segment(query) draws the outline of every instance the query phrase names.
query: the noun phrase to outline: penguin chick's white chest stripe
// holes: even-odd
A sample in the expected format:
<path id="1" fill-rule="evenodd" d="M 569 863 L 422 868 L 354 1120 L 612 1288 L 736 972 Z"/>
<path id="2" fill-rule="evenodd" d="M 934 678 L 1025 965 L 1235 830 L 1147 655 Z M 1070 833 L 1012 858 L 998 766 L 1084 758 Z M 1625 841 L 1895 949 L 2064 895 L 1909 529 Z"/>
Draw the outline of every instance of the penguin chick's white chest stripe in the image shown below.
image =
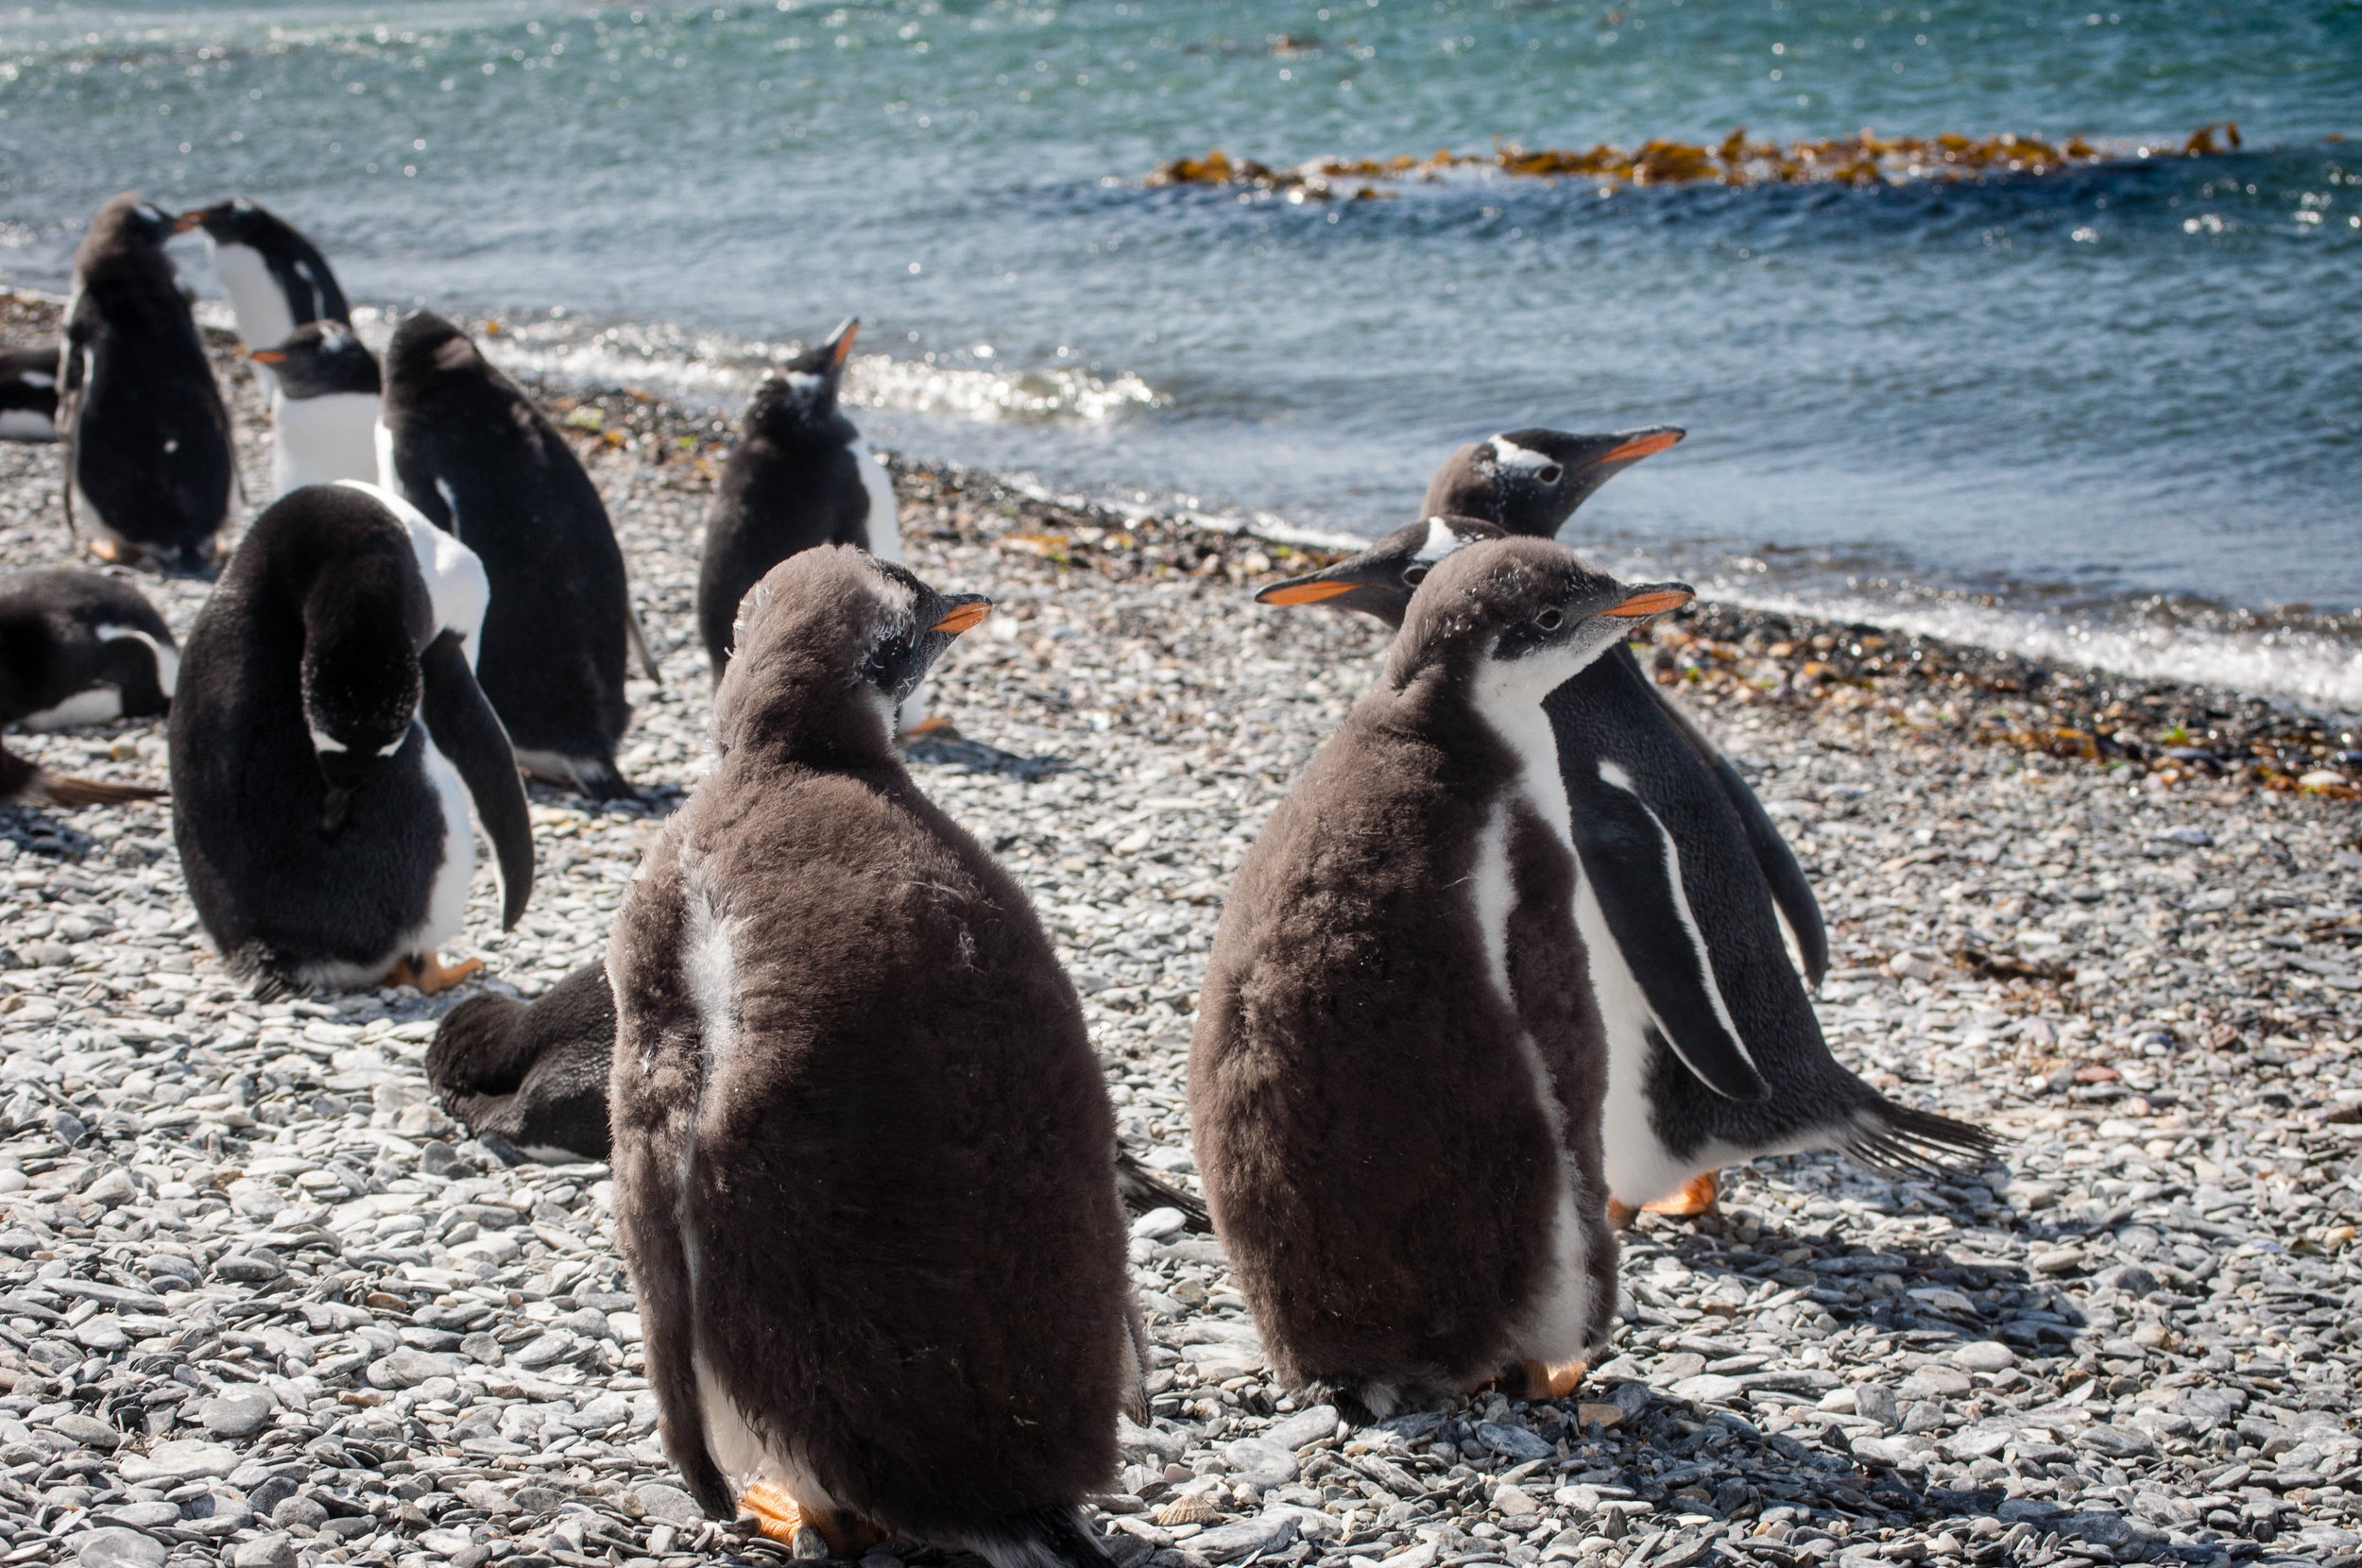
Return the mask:
<path id="1" fill-rule="evenodd" d="M 288 399 L 282 391 L 274 394 L 274 486 L 279 496 L 302 486 L 350 480 L 374 484 L 379 472 L 374 435 L 381 399 L 369 393 L 333 393 L 306 399 Z"/>
<path id="2" fill-rule="evenodd" d="M 269 348 L 287 341 L 298 326 L 284 294 L 259 250 L 240 243 L 216 243 L 212 246 L 214 268 L 232 309 L 239 337 L 248 349 Z"/>
<path id="3" fill-rule="evenodd" d="M 1516 1003 L 1508 965 L 1508 924 L 1515 903 L 1515 880 L 1509 842 L 1518 805 L 1527 806 L 1549 826 L 1572 858 L 1571 818 L 1559 775 L 1555 741 L 1526 669 L 1488 661 L 1475 684 L 1474 707 L 1521 760 L 1520 776 L 1515 793 L 1496 803 L 1480 843 L 1471 897 L 1495 988 L 1515 1017 Z M 1593 1202 L 1575 1161 L 1553 1076 L 1530 1032 L 1519 1027 L 1515 1045 L 1531 1077 L 1538 1109 L 1549 1127 L 1560 1167 L 1549 1250 L 1553 1270 L 1525 1304 L 1514 1330 L 1515 1355 L 1554 1363 L 1572 1359 L 1585 1350 L 1586 1328 L 1591 1319 L 1587 1236 L 1578 1218 L 1578 1202 Z"/>

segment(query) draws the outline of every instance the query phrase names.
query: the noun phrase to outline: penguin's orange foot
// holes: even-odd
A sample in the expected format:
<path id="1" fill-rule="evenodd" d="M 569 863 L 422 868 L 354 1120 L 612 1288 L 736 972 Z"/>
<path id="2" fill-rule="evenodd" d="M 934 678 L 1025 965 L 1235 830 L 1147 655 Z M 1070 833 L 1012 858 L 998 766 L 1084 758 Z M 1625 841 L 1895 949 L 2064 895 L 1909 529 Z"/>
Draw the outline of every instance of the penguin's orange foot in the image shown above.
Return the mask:
<path id="1" fill-rule="evenodd" d="M 1647 1212 L 1677 1217 L 1692 1217 L 1715 1212 L 1719 1197 L 1719 1178 L 1716 1172 L 1708 1171 L 1691 1179 L 1678 1193 L 1669 1198 L 1644 1205 Z"/>
<path id="2" fill-rule="evenodd" d="M 899 732 L 898 739 L 904 741 L 957 734 L 951 721 L 940 715 L 931 715 Z"/>
<path id="3" fill-rule="evenodd" d="M 769 1482 L 755 1482 L 741 1492 L 737 1503 L 742 1516 L 751 1516 L 762 1536 L 793 1548 L 798 1533 L 811 1529 L 827 1544 L 830 1557 L 856 1558 L 886 1538 L 860 1517 L 842 1510 L 807 1509 L 777 1485 Z"/>
<path id="4" fill-rule="evenodd" d="M 1612 1197 L 1607 1200 L 1605 1207 L 1605 1217 L 1612 1227 L 1619 1230 L 1628 1228 L 1637 1217 L 1641 1210 Z"/>
<path id="5" fill-rule="evenodd" d="M 1554 1364 L 1526 1358 L 1522 1363 L 1526 1377 L 1526 1387 L 1523 1397 L 1528 1401 L 1563 1399 L 1575 1391 L 1588 1370 L 1586 1363 L 1581 1361 Z"/>
<path id="6" fill-rule="evenodd" d="M 426 996 L 433 996 L 456 984 L 482 970 L 483 960 L 471 957 L 448 967 L 444 965 L 437 955 L 432 952 L 398 960 L 383 982 L 390 986 L 411 985 Z"/>
<path id="7" fill-rule="evenodd" d="M 89 543 L 89 549 L 92 554 L 100 560 L 113 564 L 126 564 L 134 557 L 135 553 L 132 548 L 113 539 L 94 537 Z"/>

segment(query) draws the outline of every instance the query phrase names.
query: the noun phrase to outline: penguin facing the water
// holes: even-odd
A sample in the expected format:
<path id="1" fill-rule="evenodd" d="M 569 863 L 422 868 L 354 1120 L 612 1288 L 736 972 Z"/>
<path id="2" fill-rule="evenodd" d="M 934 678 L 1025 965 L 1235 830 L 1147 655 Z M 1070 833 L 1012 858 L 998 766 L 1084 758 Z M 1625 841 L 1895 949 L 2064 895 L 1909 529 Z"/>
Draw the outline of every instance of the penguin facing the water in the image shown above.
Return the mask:
<path id="1" fill-rule="evenodd" d="M 632 622 L 624 559 L 599 493 L 565 438 L 520 386 L 488 362 L 459 327 L 423 310 L 401 322 L 386 351 L 379 457 L 382 482 L 480 557 L 491 588 L 477 677 L 512 740 L 524 772 L 605 800 L 636 793 L 615 767 L 615 747 L 629 720 L 624 673 Z"/>
<path id="2" fill-rule="evenodd" d="M 176 840 L 199 918 L 231 970 L 256 978 L 260 993 L 401 982 L 436 992 L 481 966 L 474 959 L 446 969 L 435 950 L 461 929 L 474 858 L 470 805 L 492 842 L 504 928 L 515 925 L 530 895 L 533 857 L 525 800 L 505 734 L 470 668 L 485 595 L 481 566 L 393 494 L 357 481 L 301 488 L 266 508 L 242 539 L 191 632 L 169 729 Z"/>
<path id="3" fill-rule="evenodd" d="M 1686 1215 L 1713 1205 L 1719 1167 L 1769 1155 L 1834 1147 L 1888 1174 L 1931 1174 L 1958 1162 L 1980 1163 L 1993 1142 L 1980 1128 L 1892 1103 L 1834 1060 L 1783 944 L 1760 850 L 1688 721 L 1657 694 L 1621 642 L 1545 700 L 1582 874 L 1576 908 L 1609 1048 L 1603 1167 L 1618 1223 L 1642 1207 Z M 1258 599 L 1285 604 L 1329 602 L 1399 625 L 1431 571 L 1461 550 L 1502 536 L 1490 522 L 1440 517 L 1395 531 L 1367 551 L 1309 576 L 1266 588 Z M 1769 1091 L 1763 1099 L 1734 1096 L 1720 1067 L 1737 1052 L 1750 1059 Z"/>
<path id="4" fill-rule="evenodd" d="M 376 438 L 383 383 L 377 359 L 349 327 L 333 319 L 306 323 L 275 346 L 252 349 L 250 362 L 270 368 L 273 420 L 273 497 L 304 486 L 349 479 L 373 483 L 379 478 Z"/>
<path id="5" fill-rule="evenodd" d="M 698 623 L 717 686 L 727 667 L 732 631 L 745 592 L 777 563 L 800 551 L 827 544 L 852 544 L 889 563 L 902 560 L 896 502 L 890 478 L 841 409 L 842 378 L 859 330 L 858 318 L 842 322 L 833 334 L 759 383 L 743 419 L 741 439 L 725 465 L 709 516 L 697 593 Z M 902 706 L 897 728 L 903 734 L 926 733 L 945 726 L 925 714 L 922 684 Z"/>
<path id="6" fill-rule="evenodd" d="M 1494 538 L 1446 556 L 1415 598 L 1380 678 L 1314 757 L 1252 845 L 1228 894 L 1210 954 L 1190 1055 L 1190 1088 L 1197 1157 L 1214 1219 L 1274 1365 L 1289 1388 L 1366 1420 L 1496 1377 L 1535 1398 L 1567 1393 L 1614 1315 L 1617 1245 L 1604 1221 L 1600 1124 L 1607 1055 L 1574 911 L 1578 866 L 1543 699 L 1644 619 L 1688 600 L 1683 584 L 1626 588 L 1548 541 Z M 1747 1092 L 1753 1072 L 1740 1054 L 1716 1065 L 1734 1090 Z"/>
<path id="7" fill-rule="evenodd" d="M 67 518 L 88 517 L 97 536 L 92 549 L 105 559 L 121 559 L 145 551 L 185 569 L 203 565 L 227 517 L 234 470 L 228 413 L 164 243 L 179 228 L 174 219 L 128 192 L 102 206 L 77 248 L 60 368 L 62 394 L 72 401 L 67 457 Z"/>
<path id="8" fill-rule="evenodd" d="M 41 731 L 165 713 L 177 680 L 179 647 L 162 617 L 131 583 L 106 573 L 46 568 L 0 575 L 0 723 Z"/>
<path id="9" fill-rule="evenodd" d="M 713 713 L 716 765 L 660 832 L 625 896 L 608 956 L 619 1021 L 610 1099 L 616 1228 L 638 1296 L 665 1450 L 710 1515 L 751 1514 L 778 1540 L 811 1526 L 842 1555 L 880 1533 L 978 1553 L 998 1568 L 1105 1563 L 1078 1506 L 1114 1473 L 1116 1414 L 1142 1415 L 1140 1346 L 1111 1165 L 1114 1118 L 1073 989 L 1019 886 L 915 785 L 895 751 L 891 715 L 942 648 L 985 615 L 983 599 L 937 593 L 899 566 L 826 545 L 782 561 L 747 595 Z"/>
<path id="10" fill-rule="evenodd" d="M 58 383 L 60 356 L 58 345 L 48 345 L 0 349 L 0 440 L 44 443 L 57 440 Z"/>
<path id="11" fill-rule="evenodd" d="M 351 308 L 326 259 L 313 243 L 279 216 L 241 196 L 181 214 L 180 227 L 197 227 L 204 233 L 217 276 L 230 301 L 241 341 L 250 350 L 283 344 L 300 326 L 322 320 L 351 325 Z"/>

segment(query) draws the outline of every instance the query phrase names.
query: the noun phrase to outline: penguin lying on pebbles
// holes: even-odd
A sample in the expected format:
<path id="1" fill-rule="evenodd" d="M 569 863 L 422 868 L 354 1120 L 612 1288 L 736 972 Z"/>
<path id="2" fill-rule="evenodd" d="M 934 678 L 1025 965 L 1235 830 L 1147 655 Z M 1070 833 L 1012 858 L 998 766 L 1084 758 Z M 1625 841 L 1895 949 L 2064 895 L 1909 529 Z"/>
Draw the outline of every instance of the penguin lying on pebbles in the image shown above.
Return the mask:
<path id="1" fill-rule="evenodd" d="M 448 1112 L 480 1140 L 498 1148 L 504 1142 L 523 1158 L 608 1160 L 610 1152 L 608 1095 L 616 1025 L 611 993 L 602 962 L 581 966 L 530 1003 L 489 993 L 462 1002 L 443 1017 L 425 1059 L 427 1077 Z M 1185 1228 L 1203 1234 L 1212 1228 L 1203 1202 L 1193 1195 L 1161 1179 L 1119 1144 L 1116 1152 L 1116 1186 L 1127 1211 L 1136 1216 L 1169 1206 L 1183 1214 Z"/>
<path id="2" fill-rule="evenodd" d="M 812 1528 L 841 1556 L 884 1535 L 976 1552 L 999 1568 L 1107 1562 L 1078 1506 L 1114 1474 L 1118 1411 L 1140 1413 L 1141 1350 L 1111 1167 L 1114 1118 L 1073 989 L 1020 888 L 911 781 L 893 746 L 893 710 L 951 638 L 984 619 L 984 600 L 935 592 L 906 571 L 847 547 L 815 547 L 775 567 L 746 598 L 713 714 L 716 766 L 665 826 L 626 894 L 607 958 L 619 1016 L 611 1099 L 616 1229 L 638 1295 L 665 1450 L 713 1516 L 750 1514 L 777 1540 Z"/>
<path id="3" fill-rule="evenodd" d="M 474 854 L 470 804 L 492 842 L 505 929 L 520 918 L 531 891 L 533 856 L 526 804 L 507 739 L 470 668 L 486 595 L 481 566 L 397 497 L 371 485 L 351 482 L 300 488 L 265 511 L 242 539 L 191 632 L 169 726 L 177 844 L 200 921 L 232 972 L 254 976 L 263 996 L 298 988 L 411 983 L 431 994 L 481 967 L 478 960 L 444 968 L 435 951 L 462 927 Z"/>
<path id="4" fill-rule="evenodd" d="M 1646 619 L 1689 600 L 1684 584 L 1626 588 L 1549 541 L 1494 538 L 1446 556 L 1413 600 L 1380 678 L 1312 759 L 1252 845 L 1229 892 L 1210 953 L 1190 1062 L 1196 1155 L 1215 1221 L 1275 1369 L 1291 1389 L 1367 1420 L 1497 1377 L 1530 1399 L 1569 1392 L 1615 1311 L 1617 1244 L 1604 1220 L 1600 1115 L 1607 1079 L 1606 1045 L 1575 916 L 1577 864 L 1544 698 Z M 1720 1065 L 1742 1087 L 1750 1074 L 1743 1056 Z"/>
<path id="5" fill-rule="evenodd" d="M 234 469 L 228 413 L 164 243 L 180 227 L 173 218 L 128 192 L 102 207 L 77 250 L 60 365 L 61 393 L 71 401 L 67 467 L 67 520 L 86 516 L 96 533 L 93 552 L 111 561 L 149 554 L 186 570 L 203 565 L 228 515 Z"/>
<path id="6" fill-rule="evenodd" d="M 901 561 L 897 505 L 890 479 L 838 403 L 842 379 L 860 324 L 848 318 L 826 340 L 759 383 L 744 418 L 742 438 L 726 464 L 709 517 L 697 593 L 698 622 L 717 685 L 727 669 L 733 628 L 743 596 L 771 567 L 797 552 L 825 544 L 853 544 L 888 562 Z M 903 736 L 931 733 L 948 726 L 924 712 L 923 684 L 902 704 L 897 727 Z"/>
<path id="7" fill-rule="evenodd" d="M 203 231 L 215 271 L 231 304 L 240 340 L 250 351 L 285 343 L 299 328 L 316 321 L 333 321 L 351 327 L 351 312 L 345 295 L 323 255 L 312 242 L 280 217 L 242 196 L 181 214 L 181 228 L 196 227 Z"/>
<path id="8" fill-rule="evenodd" d="M 1994 1145 L 1981 1128 L 1894 1104 L 1835 1061 L 1782 942 L 1760 851 L 1695 731 L 1653 689 L 1620 641 L 1544 702 L 1583 875 L 1576 904 L 1610 1051 L 1603 1158 L 1614 1219 L 1626 1224 L 1638 1208 L 1689 1215 L 1713 1206 L 1720 1166 L 1814 1148 L 1838 1148 L 1888 1175 L 1944 1173 L 1952 1166 L 1980 1164 Z M 1398 530 L 1359 555 L 1258 594 L 1268 603 L 1331 602 L 1399 624 L 1435 564 L 1501 531 L 1473 519 L 1437 518 Z M 1728 1065 L 1743 1057 L 1759 1076 L 1763 1097 Z"/>
<path id="9" fill-rule="evenodd" d="M 109 573 L 45 568 L 0 574 L 0 723 L 41 731 L 165 713 L 178 677 L 179 648 L 162 617 L 133 585 Z"/>
<path id="10" fill-rule="evenodd" d="M 50 442 L 59 439 L 57 420 L 60 346 L 53 344 L 0 349 L 0 440 L 26 442 Z"/>
<path id="11" fill-rule="evenodd" d="M 377 359 L 347 325 L 333 320 L 307 323 L 275 346 L 251 350 L 250 362 L 270 368 L 273 420 L 273 497 L 304 486 L 350 479 L 374 483 L 379 478 L 376 439 L 383 383 Z"/>
<path id="12" fill-rule="evenodd" d="M 599 493 L 565 438 L 517 383 L 490 364 L 460 328 L 436 314 L 419 311 L 399 325 L 385 354 L 379 479 L 480 557 L 491 588 L 477 676 L 511 738 L 524 772 L 603 800 L 637 793 L 617 770 L 613 753 L 629 719 L 624 673 L 631 619 L 624 560 Z"/>

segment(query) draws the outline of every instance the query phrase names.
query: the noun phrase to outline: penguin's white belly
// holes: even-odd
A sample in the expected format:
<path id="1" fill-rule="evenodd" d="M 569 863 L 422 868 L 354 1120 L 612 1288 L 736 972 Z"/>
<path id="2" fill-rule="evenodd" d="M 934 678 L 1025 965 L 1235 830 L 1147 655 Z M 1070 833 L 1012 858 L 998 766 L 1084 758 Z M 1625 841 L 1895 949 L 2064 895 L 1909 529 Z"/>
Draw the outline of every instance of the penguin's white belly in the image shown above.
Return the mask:
<path id="1" fill-rule="evenodd" d="M 159 641 L 148 633 L 136 627 L 108 623 L 96 626 L 96 637 L 105 641 L 128 639 L 136 640 L 147 647 L 154 664 L 159 689 L 169 698 L 177 689 L 178 657 L 177 649 Z"/>
<path id="2" fill-rule="evenodd" d="M 114 685 L 102 685 L 74 693 L 53 707 L 26 715 L 19 721 L 20 727 L 29 730 L 51 730 L 112 721 L 122 716 L 121 690 Z"/>
<path id="3" fill-rule="evenodd" d="M 245 244 L 216 244 L 212 247 L 214 268 L 232 309 L 239 337 L 248 349 L 277 347 L 293 334 L 297 325 L 283 293 L 259 251 Z"/>
<path id="4" fill-rule="evenodd" d="M 0 439 L 24 442 L 49 442 L 59 439 L 59 433 L 51 417 L 30 409 L 12 409 L 0 412 Z"/>
<path id="5" fill-rule="evenodd" d="M 274 496 L 280 496 L 303 486 L 349 480 L 374 482 L 379 474 L 374 435 L 381 399 L 368 393 L 335 393 L 303 400 L 274 396 Z"/>
<path id="6" fill-rule="evenodd" d="M 1675 1156 L 1657 1133 L 1654 1108 L 1646 1092 L 1651 1049 L 1647 1034 L 1654 1017 L 1638 982 L 1611 932 L 1588 870 L 1579 872 L 1575 918 L 1585 946 L 1590 981 L 1607 1039 L 1608 1080 L 1602 1116 L 1603 1171 L 1610 1196 L 1635 1207 L 1671 1196 L 1703 1167 Z"/>

